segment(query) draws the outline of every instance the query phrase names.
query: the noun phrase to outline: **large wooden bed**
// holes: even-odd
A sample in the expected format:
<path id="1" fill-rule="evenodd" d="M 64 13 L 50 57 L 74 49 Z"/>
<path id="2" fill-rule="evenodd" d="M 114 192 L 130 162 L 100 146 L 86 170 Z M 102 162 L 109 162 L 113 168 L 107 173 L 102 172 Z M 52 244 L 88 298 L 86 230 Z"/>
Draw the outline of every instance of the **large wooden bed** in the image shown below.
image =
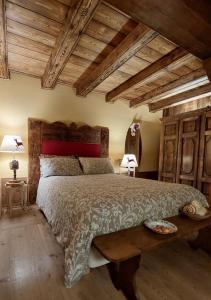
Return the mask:
<path id="1" fill-rule="evenodd" d="M 102 127 L 91 127 L 87 125 L 78 126 L 74 123 L 68 126 L 61 122 L 55 122 L 50 124 L 40 120 L 29 119 L 28 135 L 29 137 L 29 187 L 30 203 L 35 202 L 37 195 L 37 204 L 44 213 L 57 239 L 65 249 L 65 283 L 68 288 L 77 282 L 87 269 L 88 265 L 88 258 L 93 240 L 98 237 L 115 232 L 121 234 L 121 230 L 132 228 L 140 225 L 146 218 L 165 218 L 175 216 L 179 214 L 179 208 L 194 199 L 198 199 L 203 205 L 207 205 L 206 198 L 197 190 L 192 187 L 184 185 L 160 182 L 137 178 L 131 178 L 114 174 L 98 174 L 74 176 L 53 176 L 45 178 L 40 177 L 39 157 L 41 153 L 42 144 L 44 140 L 64 140 L 89 144 L 96 143 L 101 145 L 100 157 L 108 157 L 109 141 L 109 132 L 108 128 Z M 129 295 L 128 300 L 137 299 Z M 106 253 L 102 251 L 101 252 L 106 258 Z M 131 279 L 129 281 L 131 285 Z"/>
<path id="2" fill-rule="evenodd" d="M 76 142 L 89 143 L 91 144 L 96 143 L 101 145 L 101 157 L 108 157 L 109 149 L 109 129 L 105 127 L 101 127 L 99 126 L 93 127 L 86 125 L 82 125 L 78 126 L 73 122 L 68 125 L 62 122 L 56 122 L 50 123 L 40 120 L 29 118 L 28 123 L 28 142 L 29 164 L 29 174 L 28 178 L 29 182 L 29 195 L 30 203 L 34 203 L 36 200 L 36 196 L 38 184 L 40 176 L 39 157 L 41 153 L 41 146 L 43 140 L 66 140 Z"/>

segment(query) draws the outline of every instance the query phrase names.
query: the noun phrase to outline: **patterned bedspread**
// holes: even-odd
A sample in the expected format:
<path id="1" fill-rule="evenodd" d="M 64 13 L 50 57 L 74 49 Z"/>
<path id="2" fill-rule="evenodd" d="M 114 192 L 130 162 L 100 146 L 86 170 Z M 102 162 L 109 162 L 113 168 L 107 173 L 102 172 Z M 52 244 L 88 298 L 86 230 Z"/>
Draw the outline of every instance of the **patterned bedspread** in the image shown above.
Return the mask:
<path id="1" fill-rule="evenodd" d="M 43 211 L 52 227 L 52 229 L 58 240 L 65 248 L 65 283 L 68 288 L 75 284 L 87 270 L 89 253 L 92 241 L 95 236 L 138 225 L 148 218 L 162 218 L 177 215 L 180 207 L 194 199 L 197 199 L 207 206 L 206 198 L 197 190 L 191 187 L 184 185 L 166 183 L 155 181 L 116 175 L 117 174 L 106 174 L 102 175 L 89 175 L 61 177 L 55 177 L 41 178 L 38 189 L 37 204 Z"/>

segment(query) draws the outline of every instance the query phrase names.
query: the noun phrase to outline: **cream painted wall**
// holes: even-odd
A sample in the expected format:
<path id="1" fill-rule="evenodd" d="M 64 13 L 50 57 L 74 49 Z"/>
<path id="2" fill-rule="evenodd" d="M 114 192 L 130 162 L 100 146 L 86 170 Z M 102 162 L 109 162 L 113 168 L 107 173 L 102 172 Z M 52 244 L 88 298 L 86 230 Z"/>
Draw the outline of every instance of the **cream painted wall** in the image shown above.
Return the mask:
<path id="1" fill-rule="evenodd" d="M 141 166 L 141 170 L 145 171 L 157 169 L 159 145 L 160 117 L 160 113 L 153 114 L 148 112 L 148 108 L 144 106 L 137 109 L 130 109 L 126 103 L 118 101 L 114 104 L 109 104 L 105 103 L 104 96 L 93 93 L 86 98 L 76 97 L 72 88 L 59 85 L 53 90 L 43 90 L 40 86 L 40 80 L 22 75 L 12 74 L 11 80 L 0 80 L 0 141 L 2 141 L 3 135 L 8 134 L 20 135 L 23 139 L 26 149 L 26 153 L 17 155 L 20 165 L 19 176 L 27 176 L 27 167 L 28 163 L 27 156 L 27 118 L 30 117 L 43 119 L 49 121 L 71 121 L 87 123 L 92 126 L 96 125 L 107 126 L 110 130 L 110 156 L 115 164 L 120 159 L 124 152 L 124 143 L 127 130 L 134 117 L 139 117 L 142 121 L 141 129 L 143 146 L 143 158 Z M 7 165 L 11 159 L 11 155 L 0 153 L 0 177 L 7 177 L 12 174 Z"/>

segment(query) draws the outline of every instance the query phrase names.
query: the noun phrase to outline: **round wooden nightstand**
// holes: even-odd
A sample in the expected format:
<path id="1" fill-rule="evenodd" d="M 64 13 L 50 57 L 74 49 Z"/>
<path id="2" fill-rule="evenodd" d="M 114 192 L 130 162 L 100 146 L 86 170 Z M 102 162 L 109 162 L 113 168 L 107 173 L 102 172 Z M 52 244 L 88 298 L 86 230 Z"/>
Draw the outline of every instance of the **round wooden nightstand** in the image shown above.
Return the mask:
<path id="1" fill-rule="evenodd" d="M 28 204 L 28 185 L 27 183 L 23 181 L 17 182 L 10 182 L 8 181 L 5 185 L 7 202 L 8 202 L 9 215 L 11 216 L 13 207 L 22 207 L 22 209 L 26 209 L 26 208 Z M 19 193 L 20 197 L 20 199 L 19 203 L 14 203 L 14 199 L 18 198 L 14 196 L 17 194 L 15 193 Z"/>

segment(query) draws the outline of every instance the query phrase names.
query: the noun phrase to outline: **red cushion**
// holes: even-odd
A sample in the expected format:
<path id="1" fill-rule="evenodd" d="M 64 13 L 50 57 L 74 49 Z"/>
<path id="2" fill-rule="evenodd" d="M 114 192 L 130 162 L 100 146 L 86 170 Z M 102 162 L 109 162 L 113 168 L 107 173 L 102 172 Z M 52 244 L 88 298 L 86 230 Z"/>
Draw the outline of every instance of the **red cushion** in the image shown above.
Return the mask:
<path id="1" fill-rule="evenodd" d="M 100 144 L 88 144 L 77 142 L 66 141 L 54 140 L 44 140 L 42 144 L 41 154 L 52 155 L 58 155 L 63 156 L 74 155 L 88 157 L 100 157 L 101 148 Z"/>

